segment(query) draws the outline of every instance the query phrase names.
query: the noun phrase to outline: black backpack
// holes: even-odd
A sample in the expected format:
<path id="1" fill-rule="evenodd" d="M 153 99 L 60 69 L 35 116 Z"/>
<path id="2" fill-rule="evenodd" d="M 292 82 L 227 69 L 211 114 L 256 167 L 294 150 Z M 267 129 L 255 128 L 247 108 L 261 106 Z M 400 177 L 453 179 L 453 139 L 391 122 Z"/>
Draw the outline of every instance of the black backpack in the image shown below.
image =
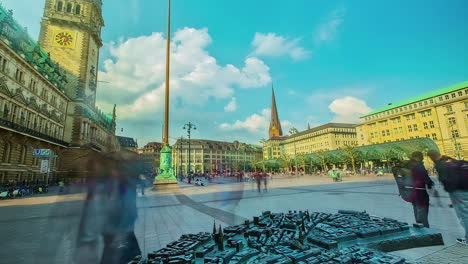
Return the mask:
<path id="1" fill-rule="evenodd" d="M 446 162 L 445 164 L 447 167 L 447 175 L 441 175 L 440 179 L 443 184 L 446 191 L 450 192 L 460 190 L 468 190 L 468 162 L 463 160 L 459 160 L 451 162 Z"/>
<path id="2" fill-rule="evenodd" d="M 394 167 L 393 169 L 394 177 L 398 187 L 399 194 L 404 201 L 410 202 L 412 201 L 413 185 L 412 181 L 410 165 L 408 161 L 403 166 L 399 167 Z"/>

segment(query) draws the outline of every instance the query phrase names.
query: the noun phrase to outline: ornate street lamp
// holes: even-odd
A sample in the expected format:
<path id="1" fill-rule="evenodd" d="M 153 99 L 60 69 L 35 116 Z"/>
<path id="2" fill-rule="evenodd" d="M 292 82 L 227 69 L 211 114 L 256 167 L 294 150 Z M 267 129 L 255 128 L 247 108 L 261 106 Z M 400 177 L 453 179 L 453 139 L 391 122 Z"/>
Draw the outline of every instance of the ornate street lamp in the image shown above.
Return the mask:
<path id="1" fill-rule="evenodd" d="M 294 153 L 295 167 L 295 171 L 296 177 L 298 176 L 297 169 L 298 171 L 297 162 L 297 157 L 296 146 L 296 142 L 293 138 L 294 146 Z M 296 128 L 292 127 L 289 131 L 289 134 L 292 135 L 293 135 L 299 132 Z"/>
<path id="2" fill-rule="evenodd" d="M 190 122 L 186 124 L 183 127 L 184 130 L 187 130 L 188 140 L 188 169 L 189 179 L 189 183 L 191 183 L 191 161 L 190 157 L 191 151 L 191 129 L 196 130 L 196 126 Z"/>

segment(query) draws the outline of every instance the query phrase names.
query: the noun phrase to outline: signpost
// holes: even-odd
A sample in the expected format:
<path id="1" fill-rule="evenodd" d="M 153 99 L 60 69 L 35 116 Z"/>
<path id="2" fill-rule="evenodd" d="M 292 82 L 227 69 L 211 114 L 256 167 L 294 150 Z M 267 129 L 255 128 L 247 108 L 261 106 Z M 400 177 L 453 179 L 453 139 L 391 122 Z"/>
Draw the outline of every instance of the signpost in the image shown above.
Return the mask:
<path id="1" fill-rule="evenodd" d="M 46 159 L 42 160 L 41 159 L 40 173 L 48 173 L 50 171 L 49 164 L 49 160 L 44 160 Z"/>
<path id="2" fill-rule="evenodd" d="M 51 171 L 51 165 L 50 167 L 51 162 L 51 158 L 57 158 L 57 154 L 56 156 L 51 149 L 33 149 L 33 155 L 37 157 L 41 158 L 40 174 L 41 173 L 46 173 L 46 185 L 48 185 L 49 177 L 49 175 Z"/>

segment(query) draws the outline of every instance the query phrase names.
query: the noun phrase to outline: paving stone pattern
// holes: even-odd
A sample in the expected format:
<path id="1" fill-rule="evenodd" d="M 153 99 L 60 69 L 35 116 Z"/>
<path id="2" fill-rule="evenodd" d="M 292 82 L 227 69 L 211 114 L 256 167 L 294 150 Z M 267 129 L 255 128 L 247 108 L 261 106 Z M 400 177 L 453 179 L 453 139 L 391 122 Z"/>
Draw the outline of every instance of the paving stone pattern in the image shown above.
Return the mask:
<path id="1" fill-rule="evenodd" d="M 417 260 L 421 263 L 428 264 L 468 264 L 468 246 L 457 244 L 453 245 L 433 253 L 426 256 Z"/>
<path id="2" fill-rule="evenodd" d="M 341 210 L 337 214 L 303 211 L 290 211 L 286 213 L 273 213 L 266 211 L 260 216 L 254 217 L 253 221 L 245 220 L 244 224 L 221 228 L 214 224 L 212 233 L 203 232 L 196 234 L 187 234 L 163 248 L 149 253 L 147 259 L 137 256 L 130 264 L 157 264 L 222 263 L 243 264 L 264 263 L 273 264 L 340 263 L 397 264 L 412 263 L 403 258 L 364 247 L 366 240 L 370 239 L 375 243 L 376 239 L 388 240 L 390 234 L 411 238 L 419 233 L 427 233 L 428 229 L 420 227 L 412 227 L 405 223 L 393 219 L 376 217 L 363 212 Z M 352 241 L 360 245 L 342 246 L 347 245 Z"/>

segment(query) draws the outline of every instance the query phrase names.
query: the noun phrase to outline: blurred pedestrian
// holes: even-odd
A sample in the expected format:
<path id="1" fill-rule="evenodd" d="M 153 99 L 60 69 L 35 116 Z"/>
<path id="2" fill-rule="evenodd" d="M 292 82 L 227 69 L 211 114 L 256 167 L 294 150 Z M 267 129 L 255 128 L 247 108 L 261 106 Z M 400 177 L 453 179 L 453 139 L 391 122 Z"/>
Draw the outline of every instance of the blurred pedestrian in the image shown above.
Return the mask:
<path id="1" fill-rule="evenodd" d="M 94 263 L 109 264 L 113 263 L 122 264 L 127 263 L 136 256 L 142 254 L 134 233 L 134 225 L 137 217 L 136 200 L 136 187 L 139 175 L 142 173 L 140 163 L 138 159 L 138 154 L 128 151 L 122 151 L 117 153 L 99 154 L 88 163 L 88 171 L 93 172 L 93 178 L 89 183 L 88 194 L 86 199 L 78 235 L 78 248 L 76 258 L 76 263 Z M 103 251 L 100 258 L 97 250 L 100 238 L 102 238 L 104 243 Z"/>
<path id="2" fill-rule="evenodd" d="M 266 172 L 265 173 L 263 170 L 261 174 L 264 186 L 264 192 L 267 192 L 268 190 L 267 186 L 268 182 L 268 176 Z"/>
<path id="3" fill-rule="evenodd" d="M 451 201 L 461 225 L 465 230 L 465 237 L 456 240 L 459 244 L 468 245 L 468 172 L 468 161 L 460 161 L 447 157 L 441 156 L 440 152 L 436 150 L 429 150 L 428 155 L 435 164 L 435 168 L 438 174 L 438 178 L 444 188 L 449 194 Z"/>
<path id="4" fill-rule="evenodd" d="M 428 217 L 429 209 L 429 196 L 426 188 L 431 189 L 435 183 L 430 179 L 426 169 L 423 162 L 423 153 L 417 151 L 412 154 L 412 159 L 408 163 L 408 168 L 411 172 L 412 182 L 412 190 L 411 200 L 415 217 L 417 223 L 423 224 L 425 227 L 429 227 Z"/>

